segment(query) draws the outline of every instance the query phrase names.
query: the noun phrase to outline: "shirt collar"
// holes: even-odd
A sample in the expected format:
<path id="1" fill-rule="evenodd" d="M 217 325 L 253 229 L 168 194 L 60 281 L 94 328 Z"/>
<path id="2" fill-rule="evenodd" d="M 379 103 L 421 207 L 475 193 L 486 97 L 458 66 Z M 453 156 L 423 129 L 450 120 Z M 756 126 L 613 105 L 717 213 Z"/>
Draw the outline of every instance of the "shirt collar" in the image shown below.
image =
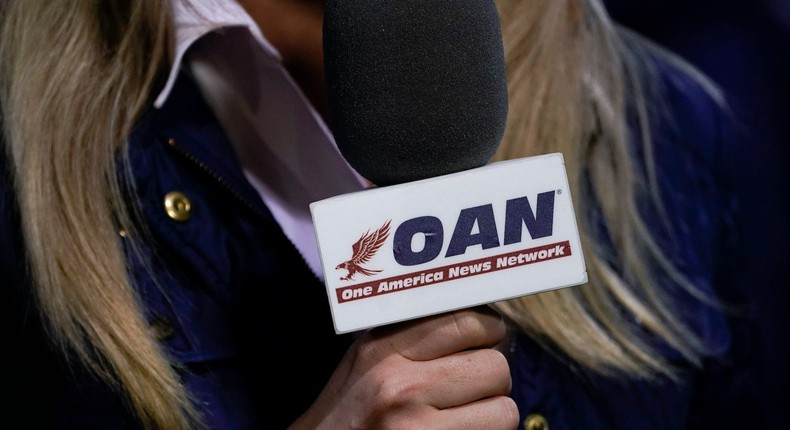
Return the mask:
<path id="1" fill-rule="evenodd" d="M 205 35 L 220 29 L 230 27 L 243 27 L 249 30 L 254 39 L 258 41 L 266 52 L 279 61 L 281 57 L 279 52 L 264 36 L 257 25 L 244 8 L 235 1 L 219 2 L 215 0 L 192 0 L 188 2 L 181 0 L 170 0 L 173 18 L 175 34 L 175 42 L 174 51 L 172 56 L 173 60 L 166 84 L 155 100 L 154 106 L 159 109 L 167 100 L 172 91 L 173 86 L 179 74 L 185 54 L 194 43 Z"/>

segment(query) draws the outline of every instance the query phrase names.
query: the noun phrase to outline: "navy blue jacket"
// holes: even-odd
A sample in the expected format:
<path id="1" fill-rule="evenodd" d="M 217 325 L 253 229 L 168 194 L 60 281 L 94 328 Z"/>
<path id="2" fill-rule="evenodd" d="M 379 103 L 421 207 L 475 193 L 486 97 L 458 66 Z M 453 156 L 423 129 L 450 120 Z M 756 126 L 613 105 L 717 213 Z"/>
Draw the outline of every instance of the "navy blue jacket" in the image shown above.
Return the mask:
<path id="1" fill-rule="evenodd" d="M 143 220 L 152 237 L 140 242 L 154 277 L 132 258 L 134 281 L 146 305 L 146 317 L 163 345 L 184 368 L 183 377 L 212 427 L 224 429 L 282 429 L 313 400 L 350 342 L 349 336 L 336 336 L 333 330 L 324 286 L 314 277 L 245 178 L 223 130 L 189 79 L 183 76 L 166 105 L 144 117 L 132 135 L 129 152 Z M 689 369 L 683 382 L 657 385 L 599 377 L 569 365 L 522 335 L 513 345 L 513 394 L 524 417 L 535 412 L 546 417 L 552 429 L 659 429 L 742 428 L 742 412 L 754 407 L 747 393 L 752 380 L 748 354 L 749 318 L 708 310 L 687 299 L 687 315 L 694 316 L 717 349 L 705 372 Z M 673 247 L 684 270 L 704 289 L 738 300 L 737 285 L 731 285 L 736 233 L 734 195 L 721 188 L 732 174 L 726 117 L 695 84 L 672 70 L 666 99 L 681 120 L 656 129 L 658 170 L 679 236 L 661 245 Z M 3 389 L 12 399 L 3 403 L 6 421 L 16 417 L 30 428 L 89 429 L 125 429 L 139 426 L 121 396 L 87 375 L 84 369 L 59 357 L 47 340 L 29 293 L 16 206 L 4 159 L 0 162 L 0 267 L 2 324 L 6 346 Z M 180 191 L 191 200 L 191 219 L 184 221 L 171 220 L 163 206 L 163 198 L 171 191 Z"/>
<path id="2" fill-rule="evenodd" d="M 166 105 L 144 117 L 131 137 L 129 153 L 144 221 L 152 239 L 140 242 L 159 286 L 135 259 L 134 281 L 146 306 L 146 317 L 168 352 L 185 367 L 183 378 L 214 429 L 282 429 L 304 411 L 316 396 L 349 344 L 350 337 L 334 334 L 325 287 L 314 275 L 276 223 L 255 190 L 247 183 L 228 139 L 191 81 L 183 76 Z M 23 262 L 18 214 L 5 169 L 0 186 L 0 278 L 2 285 L 3 332 L 9 364 L 2 371 L 12 382 L 0 384 L 12 398 L 8 412 L 33 428 L 86 429 L 121 429 L 138 427 L 119 396 L 91 378 L 77 364 L 68 365 L 54 354 L 44 335 L 31 298 Z M 167 216 L 163 198 L 173 190 L 185 194 L 191 202 L 191 219 L 179 222 Z M 34 415 L 23 412 L 32 408 Z"/>

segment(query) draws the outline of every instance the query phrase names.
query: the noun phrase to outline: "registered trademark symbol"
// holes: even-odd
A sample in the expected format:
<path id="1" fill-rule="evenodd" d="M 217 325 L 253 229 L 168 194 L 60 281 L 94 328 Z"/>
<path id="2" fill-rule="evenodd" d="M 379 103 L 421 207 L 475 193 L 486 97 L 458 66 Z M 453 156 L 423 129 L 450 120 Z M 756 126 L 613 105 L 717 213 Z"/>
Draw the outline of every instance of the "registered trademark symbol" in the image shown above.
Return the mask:
<path id="1" fill-rule="evenodd" d="M 559 188 L 556 192 L 556 194 L 560 195 L 561 193 L 562 195 L 562 190 L 560 189 Z"/>

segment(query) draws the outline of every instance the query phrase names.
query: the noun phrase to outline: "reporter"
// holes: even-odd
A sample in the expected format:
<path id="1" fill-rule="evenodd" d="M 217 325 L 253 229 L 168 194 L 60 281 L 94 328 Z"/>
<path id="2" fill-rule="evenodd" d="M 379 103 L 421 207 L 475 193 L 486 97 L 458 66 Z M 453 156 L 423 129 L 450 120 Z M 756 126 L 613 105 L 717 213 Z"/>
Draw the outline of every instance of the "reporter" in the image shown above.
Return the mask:
<path id="1" fill-rule="evenodd" d="M 374 330 L 358 338 L 335 335 L 319 271 L 306 202 L 366 186 L 339 156 L 322 117 L 321 1 L 67 1 L 2 1 L 2 35 L 0 41 L 0 97 L 2 101 L 3 149 L 0 161 L 0 267 L 4 331 L 10 344 L 4 389 L 12 394 L 5 419 L 34 428 L 260 429 L 265 428 L 514 428 L 518 422 L 515 404 L 507 396 L 511 381 L 505 358 L 493 348 L 505 334 L 501 316 L 482 310 L 468 310 Z"/>

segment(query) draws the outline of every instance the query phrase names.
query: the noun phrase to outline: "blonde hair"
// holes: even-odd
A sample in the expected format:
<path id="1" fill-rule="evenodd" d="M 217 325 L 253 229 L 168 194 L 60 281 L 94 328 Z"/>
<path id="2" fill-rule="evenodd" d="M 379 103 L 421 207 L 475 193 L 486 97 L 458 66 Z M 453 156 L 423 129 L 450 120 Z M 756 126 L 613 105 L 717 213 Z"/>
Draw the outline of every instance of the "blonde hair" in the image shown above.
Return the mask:
<path id="1" fill-rule="evenodd" d="M 651 151 L 651 116 L 657 115 L 662 107 L 654 105 L 659 95 L 649 64 L 643 60 L 642 46 L 693 73 L 693 69 L 614 25 L 598 0 L 497 0 L 501 15 L 509 84 L 510 116 L 504 139 L 494 160 L 508 159 L 553 152 L 564 153 L 590 281 L 584 285 L 501 302 L 496 306 L 521 330 L 580 364 L 603 374 L 652 378 L 658 375 L 675 377 L 675 370 L 645 337 L 656 336 L 683 355 L 691 363 L 699 364 L 706 347 L 697 334 L 687 325 L 660 284 L 660 278 L 668 278 L 705 303 L 715 302 L 696 290 L 661 250 L 637 207 L 643 199 L 651 199 L 661 213 Z M 611 239 L 613 252 L 600 245 L 601 223 Z M 641 141 L 645 158 L 639 161 L 632 141 Z M 634 112 L 637 126 L 629 131 L 627 112 Z M 601 219 L 597 220 L 590 215 L 596 205 Z M 645 169 L 638 167 L 643 160 Z M 612 266 L 615 258 L 619 267 Z"/>
<path id="2" fill-rule="evenodd" d="M 52 338 L 58 342 L 66 356 L 74 356 L 130 400 L 141 422 L 148 428 L 186 429 L 199 419 L 174 369 L 148 330 L 140 302 L 127 274 L 124 251 L 119 241 L 119 227 L 132 231 L 131 212 L 124 202 L 120 176 L 128 170 L 124 163 L 116 164 L 117 157 L 122 156 L 128 136 L 141 111 L 151 105 L 150 95 L 168 64 L 170 41 L 168 2 L 157 0 L 123 1 L 75 1 L 23 0 L 5 2 L 0 43 L 0 87 L 6 139 L 12 164 L 30 270 L 38 304 Z"/>
<path id="3" fill-rule="evenodd" d="M 146 428 L 186 429 L 203 423 L 167 357 L 150 334 L 128 272 L 117 229 L 133 230 L 133 210 L 125 205 L 120 177 L 130 173 L 122 161 L 126 138 L 167 68 L 171 39 L 169 3 L 160 0 L 84 1 L 17 0 L 3 2 L 0 48 L 0 85 L 4 130 L 11 161 L 32 279 L 39 306 L 53 339 L 128 398 Z M 624 116 L 628 106 L 638 110 L 643 140 L 649 144 L 646 104 L 635 67 L 621 39 L 596 0 L 500 0 L 511 87 L 511 119 L 498 159 L 559 151 L 565 154 L 578 208 L 586 209 L 585 192 L 595 196 L 623 266 L 623 275 L 613 269 L 595 245 L 596 229 L 586 220 L 580 223 L 591 281 L 585 286 L 499 303 L 500 309 L 528 333 L 548 340 L 577 361 L 600 372 L 620 371 L 641 376 L 672 371 L 619 310 L 624 308 L 647 328 L 696 363 L 704 348 L 667 303 L 657 283 L 655 268 L 687 285 L 654 242 L 636 208 L 645 174 L 635 167 Z"/>

